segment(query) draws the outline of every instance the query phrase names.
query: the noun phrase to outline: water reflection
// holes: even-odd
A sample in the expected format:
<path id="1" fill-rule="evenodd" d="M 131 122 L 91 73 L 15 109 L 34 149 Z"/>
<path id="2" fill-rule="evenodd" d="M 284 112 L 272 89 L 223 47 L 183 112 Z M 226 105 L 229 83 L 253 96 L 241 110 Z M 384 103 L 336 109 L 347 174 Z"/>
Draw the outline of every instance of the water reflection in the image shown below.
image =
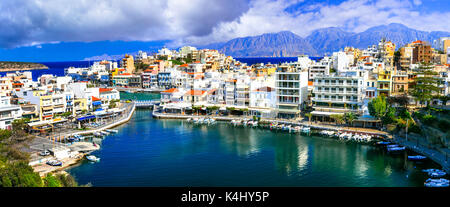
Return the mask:
<path id="1" fill-rule="evenodd" d="M 423 186 L 424 174 L 419 170 L 425 167 L 431 167 L 427 164 L 418 164 L 408 161 L 404 155 L 390 155 L 382 148 L 356 143 L 342 142 L 329 138 L 304 136 L 282 132 L 274 132 L 269 130 L 233 127 L 224 123 L 211 126 L 197 125 L 179 120 L 154 120 L 148 111 L 137 110 L 131 122 L 119 127 L 119 133 L 107 138 L 97 155 L 103 160 L 95 165 L 81 165 L 72 170 L 82 183 L 92 182 L 97 186 L 114 185 L 168 186 L 234 186 L 238 185 L 251 186 Z"/>

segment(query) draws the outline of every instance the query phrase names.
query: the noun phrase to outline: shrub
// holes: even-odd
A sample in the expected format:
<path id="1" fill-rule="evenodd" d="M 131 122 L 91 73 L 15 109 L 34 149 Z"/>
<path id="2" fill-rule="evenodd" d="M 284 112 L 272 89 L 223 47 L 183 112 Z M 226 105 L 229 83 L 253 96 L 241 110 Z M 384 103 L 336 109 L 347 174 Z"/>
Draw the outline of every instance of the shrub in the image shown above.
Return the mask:
<path id="1" fill-rule="evenodd" d="M 409 134 L 410 132 L 420 134 L 421 132 L 420 126 L 419 128 L 417 125 L 413 125 L 409 128 L 408 129 Z"/>
<path id="2" fill-rule="evenodd" d="M 435 121 L 436 121 L 436 117 L 430 114 L 427 114 L 423 116 L 421 122 L 422 120 L 425 124 L 430 125 Z"/>
<path id="3" fill-rule="evenodd" d="M 450 122 L 446 120 L 441 120 L 438 122 L 438 126 L 443 132 L 444 130 L 444 132 L 449 130 L 450 128 Z"/>

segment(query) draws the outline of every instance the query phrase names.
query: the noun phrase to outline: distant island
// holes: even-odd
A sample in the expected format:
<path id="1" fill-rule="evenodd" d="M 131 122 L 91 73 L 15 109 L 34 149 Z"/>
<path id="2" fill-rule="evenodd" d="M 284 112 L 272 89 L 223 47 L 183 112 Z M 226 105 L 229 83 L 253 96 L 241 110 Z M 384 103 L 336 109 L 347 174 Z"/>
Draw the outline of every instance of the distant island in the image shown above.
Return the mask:
<path id="1" fill-rule="evenodd" d="M 0 72 L 12 71 L 31 70 L 48 69 L 48 67 L 44 65 L 39 63 L 21 62 L 4 61 L 0 61 Z"/>

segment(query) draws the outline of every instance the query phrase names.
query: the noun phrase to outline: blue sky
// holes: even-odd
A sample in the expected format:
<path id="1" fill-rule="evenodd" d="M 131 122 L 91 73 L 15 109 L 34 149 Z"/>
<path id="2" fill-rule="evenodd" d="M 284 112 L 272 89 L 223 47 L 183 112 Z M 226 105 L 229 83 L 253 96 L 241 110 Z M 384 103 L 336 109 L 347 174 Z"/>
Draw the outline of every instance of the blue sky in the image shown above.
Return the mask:
<path id="1" fill-rule="evenodd" d="M 374 26 L 392 23 L 400 23 L 415 29 L 427 31 L 450 31 L 448 0 L 214 0 L 142 0 L 138 1 L 112 0 L 72 0 L 70 4 L 60 0 L 15 0 L 13 1 L 0 1 L 0 60 L 33 61 L 49 61 L 80 60 L 84 58 L 104 54 L 113 55 L 142 50 L 151 51 L 164 45 L 174 48 L 184 45 L 199 45 L 226 41 L 233 38 L 289 30 L 303 37 L 309 35 L 313 30 L 328 27 L 341 27 L 348 31 L 360 32 Z"/>

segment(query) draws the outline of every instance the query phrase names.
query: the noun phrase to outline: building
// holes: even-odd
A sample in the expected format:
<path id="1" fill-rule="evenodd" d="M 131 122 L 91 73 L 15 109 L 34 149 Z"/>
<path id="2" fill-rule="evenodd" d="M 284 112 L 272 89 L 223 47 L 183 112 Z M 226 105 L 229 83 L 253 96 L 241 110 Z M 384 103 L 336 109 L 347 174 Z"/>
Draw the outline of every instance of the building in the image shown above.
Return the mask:
<path id="1" fill-rule="evenodd" d="M 22 117 L 22 112 L 23 112 L 20 106 L 11 104 L 11 97 L 5 96 L 1 96 L 0 99 L 0 129 L 7 129 L 11 130 L 12 128 L 12 123 L 14 119 L 18 119 Z"/>
<path id="2" fill-rule="evenodd" d="M 121 61 L 121 67 L 125 69 L 127 73 L 131 73 L 132 74 L 135 70 L 134 60 L 132 55 L 130 55 L 126 54 L 124 58 Z"/>
<path id="3" fill-rule="evenodd" d="M 304 104 L 307 99 L 308 75 L 307 71 L 301 71 L 289 65 L 282 65 L 277 68 L 277 72 L 275 74 L 277 101 L 278 116 L 281 118 L 294 118 L 299 116 L 300 111 L 304 105 Z"/>
<path id="4" fill-rule="evenodd" d="M 314 88 L 313 90 L 314 96 L 312 100 L 314 110 L 312 115 L 322 121 L 330 120 L 330 116 L 334 114 L 339 114 L 343 115 L 348 112 L 352 112 L 356 114 L 362 114 L 363 110 L 363 101 L 365 97 L 365 87 L 363 83 L 366 82 L 362 76 L 358 76 L 354 73 L 348 73 L 334 74 L 318 76 L 314 79 Z"/>

